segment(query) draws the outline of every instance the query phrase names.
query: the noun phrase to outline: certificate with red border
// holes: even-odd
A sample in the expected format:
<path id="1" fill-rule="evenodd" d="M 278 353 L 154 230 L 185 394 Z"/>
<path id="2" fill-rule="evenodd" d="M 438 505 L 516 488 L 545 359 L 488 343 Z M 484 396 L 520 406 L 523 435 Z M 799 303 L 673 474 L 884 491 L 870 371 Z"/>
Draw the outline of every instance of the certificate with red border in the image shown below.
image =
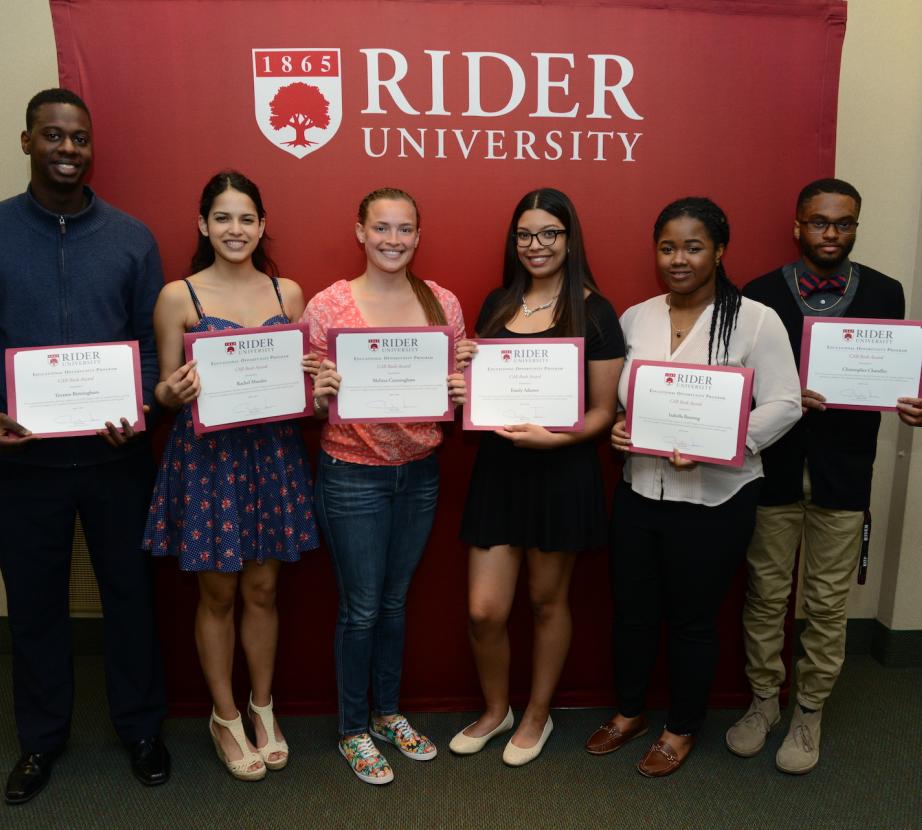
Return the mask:
<path id="1" fill-rule="evenodd" d="M 468 394 L 463 413 L 463 425 L 465 430 L 493 430 L 517 424 L 531 423 L 556 431 L 579 431 L 583 430 L 585 385 L 584 372 L 584 337 L 571 338 L 500 338 L 476 339 L 478 350 L 465 371 Z"/>
<path id="2" fill-rule="evenodd" d="M 308 327 L 300 324 L 225 329 L 217 331 L 185 333 L 184 346 L 186 360 L 196 359 L 202 392 L 192 405 L 194 431 L 198 435 L 221 429 L 297 418 L 312 414 L 312 398 L 310 377 L 302 368 L 301 359 L 309 350 Z"/>
<path id="3" fill-rule="evenodd" d="M 636 360 L 631 363 L 625 427 L 631 438 L 632 452 L 667 457 L 677 449 L 684 458 L 727 466 L 741 466 L 744 459 L 752 396 L 753 369 L 746 368 Z"/>
<path id="4" fill-rule="evenodd" d="M 452 328 L 446 326 L 423 326 L 419 327 L 328 328 L 329 358 L 334 362 L 342 379 L 337 395 L 330 398 L 329 419 L 330 423 L 384 423 L 448 421 L 454 418 L 454 408 L 448 395 L 447 376 L 454 372 L 454 340 Z"/>
<path id="5" fill-rule="evenodd" d="M 899 397 L 919 397 L 922 393 L 922 321 L 863 318 L 810 317 L 804 318 L 801 352 L 800 378 L 803 387 L 824 395 L 826 408 L 884 411 L 894 411 Z"/>
<path id="6" fill-rule="evenodd" d="M 146 429 L 143 410 L 140 356 L 138 340 L 43 347 L 7 348 L 5 356 L 9 416 L 37 436 L 50 437 L 92 435 L 105 428 L 106 421 L 120 427 L 120 418 L 126 418 L 135 432 Z"/>

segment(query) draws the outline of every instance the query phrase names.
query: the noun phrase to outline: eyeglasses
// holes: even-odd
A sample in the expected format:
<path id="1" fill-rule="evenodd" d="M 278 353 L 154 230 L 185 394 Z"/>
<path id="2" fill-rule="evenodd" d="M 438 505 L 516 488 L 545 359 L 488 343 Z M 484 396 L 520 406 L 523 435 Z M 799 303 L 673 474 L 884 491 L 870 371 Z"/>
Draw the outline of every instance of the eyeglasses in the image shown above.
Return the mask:
<path id="1" fill-rule="evenodd" d="M 855 233 L 859 223 L 851 219 L 845 219 L 834 221 L 830 221 L 818 218 L 813 218 L 808 220 L 798 220 L 799 224 L 806 227 L 809 232 L 817 234 L 825 233 L 830 226 L 834 226 L 839 233 L 845 235 L 849 235 Z"/>
<path id="2" fill-rule="evenodd" d="M 518 247 L 529 247 L 533 239 L 537 239 L 539 245 L 546 247 L 550 247 L 554 245 L 559 235 L 568 233 L 565 229 L 544 229 L 534 233 L 522 230 L 518 230 L 514 232 L 513 236 Z"/>

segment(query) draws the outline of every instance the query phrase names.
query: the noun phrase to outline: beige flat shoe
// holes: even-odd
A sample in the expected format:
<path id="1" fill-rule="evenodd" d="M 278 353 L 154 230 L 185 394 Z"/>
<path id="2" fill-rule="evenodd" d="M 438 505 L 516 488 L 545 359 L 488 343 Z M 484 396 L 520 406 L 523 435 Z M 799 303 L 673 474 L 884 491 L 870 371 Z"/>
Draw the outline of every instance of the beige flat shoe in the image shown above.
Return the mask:
<path id="1" fill-rule="evenodd" d="M 534 746 L 525 748 L 519 747 L 513 744 L 511 740 L 507 743 L 503 753 L 502 759 L 507 765 L 516 767 L 525 765 L 539 756 L 553 729 L 553 723 L 551 717 L 549 716 L 543 728 L 542 733 L 537 742 Z"/>
<path id="2" fill-rule="evenodd" d="M 280 741 L 275 738 L 275 721 L 273 713 L 273 702 L 271 696 L 269 704 L 262 706 L 258 706 L 253 703 L 251 691 L 248 707 L 251 713 L 255 714 L 259 719 L 267 736 L 267 744 L 261 747 L 257 746 L 257 751 L 268 769 L 275 771 L 284 768 L 288 762 L 288 744 L 284 739 Z M 269 757 L 277 753 L 283 756 L 271 762 Z"/>
<path id="3" fill-rule="evenodd" d="M 267 771 L 265 763 L 259 754 L 249 749 L 240 713 L 232 720 L 226 720 L 217 716 L 213 709 L 209 723 L 209 731 L 213 741 L 217 755 L 231 775 L 239 780 L 250 781 L 260 780 L 265 777 Z M 215 724 L 228 730 L 243 754 L 242 758 L 235 760 L 229 760 L 224 751 L 214 728 Z M 256 762 L 261 765 L 255 769 L 250 769 Z"/>

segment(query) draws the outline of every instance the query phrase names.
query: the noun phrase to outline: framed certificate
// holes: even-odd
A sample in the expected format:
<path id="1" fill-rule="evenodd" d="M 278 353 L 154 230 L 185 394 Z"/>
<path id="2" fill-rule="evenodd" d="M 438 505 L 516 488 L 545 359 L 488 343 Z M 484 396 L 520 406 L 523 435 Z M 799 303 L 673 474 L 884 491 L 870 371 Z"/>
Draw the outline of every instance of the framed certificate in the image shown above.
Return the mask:
<path id="1" fill-rule="evenodd" d="M 670 457 L 676 448 L 687 459 L 730 466 L 742 466 L 752 398 L 753 369 L 745 368 L 635 360 L 631 364 L 626 412 L 626 428 L 631 437 L 632 452 Z"/>
<path id="2" fill-rule="evenodd" d="M 194 430 L 197 435 L 225 428 L 297 418 L 312 414 L 312 399 L 310 378 L 301 365 L 302 356 L 309 351 L 307 326 L 298 324 L 226 329 L 218 331 L 184 334 L 184 348 L 187 361 L 195 358 L 201 384 L 201 392 L 192 407 Z"/>
<path id="3" fill-rule="evenodd" d="M 555 431 L 582 431 L 584 415 L 584 338 L 579 338 L 476 339 L 478 350 L 465 371 L 468 393 L 463 413 L 463 427 L 468 430 L 495 430 L 508 425 L 528 423 L 536 424 Z"/>
<path id="4" fill-rule="evenodd" d="M 7 348 L 5 356 L 9 416 L 38 436 L 49 437 L 92 435 L 105 428 L 107 421 L 119 426 L 121 418 L 126 418 L 136 432 L 146 429 L 143 409 L 139 346 L 137 340 L 128 341 L 31 348 Z"/>
<path id="5" fill-rule="evenodd" d="M 898 397 L 918 397 L 922 392 L 922 321 L 858 318 L 805 317 L 802 337 L 800 374 L 802 386 L 824 395 L 827 408 L 894 411 Z"/>
<path id="6" fill-rule="evenodd" d="M 330 398 L 329 419 L 331 423 L 376 423 L 451 421 L 455 414 L 448 394 L 447 376 L 454 371 L 454 340 L 452 330 L 449 326 L 426 326 L 422 327 L 330 328 L 328 332 L 329 354 L 342 378 L 338 394 Z"/>

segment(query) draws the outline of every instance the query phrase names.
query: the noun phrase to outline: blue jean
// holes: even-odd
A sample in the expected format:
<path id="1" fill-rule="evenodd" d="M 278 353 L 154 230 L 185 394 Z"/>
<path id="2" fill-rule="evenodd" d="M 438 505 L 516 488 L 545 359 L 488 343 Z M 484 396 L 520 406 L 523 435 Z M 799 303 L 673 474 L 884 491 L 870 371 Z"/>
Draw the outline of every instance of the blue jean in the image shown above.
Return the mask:
<path id="1" fill-rule="evenodd" d="M 321 451 L 318 465 L 315 494 L 316 513 L 333 562 L 339 593 L 339 606 L 334 645 L 337 676 L 340 734 L 345 736 L 365 732 L 369 725 L 369 679 L 375 712 L 386 715 L 398 712 L 405 625 L 405 602 L 412 576 L 421 558 L 433 523 L 438 494 L 438 464 L 434 455 L 398 466 L 372 466 L 341 461 Z"/>

